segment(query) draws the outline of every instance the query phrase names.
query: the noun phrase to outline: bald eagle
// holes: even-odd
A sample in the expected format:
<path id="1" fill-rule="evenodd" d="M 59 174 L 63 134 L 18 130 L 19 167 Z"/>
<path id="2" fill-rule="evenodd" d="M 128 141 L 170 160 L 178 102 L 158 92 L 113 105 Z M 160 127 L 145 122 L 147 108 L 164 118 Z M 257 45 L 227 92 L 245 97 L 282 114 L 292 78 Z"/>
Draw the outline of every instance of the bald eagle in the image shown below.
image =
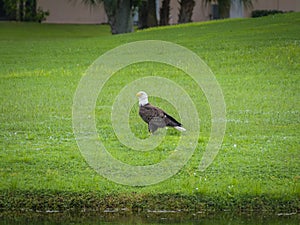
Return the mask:
<path id="1" fill-rule="evenodd" d="M 136 94 L 139 100 L 139 114 L 144 121 L 148 124 L 148 129 L 151 133 L 155 132 L 158 128 L 162 128 L 168 126 L 168 127 L 172 127 L 180 131 L 186 131 L 186 129 L 182 127 L 182 124 L 180 123 L 175 119 L 171 116 L 169 115 L 161 109 L 152 105 L 148 102 L 148 95 L 143 91 L 141 91 Z"/>

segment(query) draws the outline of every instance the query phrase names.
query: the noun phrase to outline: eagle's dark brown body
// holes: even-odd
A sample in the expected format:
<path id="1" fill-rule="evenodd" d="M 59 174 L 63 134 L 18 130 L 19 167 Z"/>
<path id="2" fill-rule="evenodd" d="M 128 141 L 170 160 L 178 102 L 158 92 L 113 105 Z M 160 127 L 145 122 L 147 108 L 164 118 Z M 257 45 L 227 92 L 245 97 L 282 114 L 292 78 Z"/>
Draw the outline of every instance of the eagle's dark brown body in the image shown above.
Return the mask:
<path id="1" fill-rule="evenodd" d="M 158 128 L 162 128 L 167 126 L 172 127 L 181 127 L 181 123 L 180 123 L 173 118 L 173 117 L 169 115 L 159 108 L 151 105 L 152 104 L 148 103 L 144 105 L 140 105 L 139 112 L 139 114 L 144 121 L 148 124 L 148 129 L 151 133 L 155 132 Z"/>

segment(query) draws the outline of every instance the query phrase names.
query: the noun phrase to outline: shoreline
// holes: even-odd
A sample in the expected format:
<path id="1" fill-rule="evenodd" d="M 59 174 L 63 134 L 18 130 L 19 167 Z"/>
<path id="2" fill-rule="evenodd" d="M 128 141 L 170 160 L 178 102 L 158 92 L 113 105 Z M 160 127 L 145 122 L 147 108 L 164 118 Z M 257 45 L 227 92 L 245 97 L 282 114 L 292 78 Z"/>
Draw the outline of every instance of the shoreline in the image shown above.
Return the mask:
<path id="1" fill-rule="evenodd" d="M 230 221 L 234 224 L 288 224 L 297 224 L 300 218 L 300 214 L 285 215 L 273 214 L 264 214 L 257 212 L 251 213 L 233 214 L 229 212 L 207 213 L 170 213 L 166 212 L 156 213 L 139 213 L 135 214 L 125 213 L 95 213 L 91 212 L 75 213 L 70 212 L 62 213 L 38 213 L 34 212 L 20 213 L 11 212 L 5 213 L 0 213 L 0 219 L 6 224 L 20 224 L 20 221 L 30 221 L 31 224 L 38 224 L 42 222 L 52 224 L 100 224 L 104 223 L 123 224 L 177 224 L 195 224 L 199 223 L 204 224 L 210 224 L 212 220 L 216 224 L 224 224 L 223 221 Z"/>
<path id="2" fill-rule="evenodd" d="M 207 196 L 199 194 L 190 195 L 176 194 L 157 194 L 153 195 L 149 194 L 127 193 L 104 195 L 100 193 L 92 192 L 85 193 L 81 192 L 76 193 L 72 192 L 26 191 L 7 191 L 0 191 L 0 213 L 12 211 L 21 212 L 58 213 L 71 212 L 87 212 L 110 213 L 199 213 L 229 212 L 236 213 L 247 213 L 252 212 L 279 214 L 283 215 L 293 213 L 299 214 L 300 210 L 300 198 L 296 195 L 291 195 L 280 198 L 269 195 L 254 195 L 224 196 L 220 195 L 212 196 Z"/>

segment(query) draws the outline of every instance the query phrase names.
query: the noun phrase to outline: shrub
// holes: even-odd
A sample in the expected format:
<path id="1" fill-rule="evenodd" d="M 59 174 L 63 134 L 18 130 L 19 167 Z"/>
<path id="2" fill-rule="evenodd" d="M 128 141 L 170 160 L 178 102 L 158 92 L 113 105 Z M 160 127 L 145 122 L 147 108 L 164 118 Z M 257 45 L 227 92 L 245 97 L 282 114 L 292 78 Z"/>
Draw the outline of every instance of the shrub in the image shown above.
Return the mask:
<path id="1" fill-rule="evenodd" d="M 46 19 L 46 17 L 50 15 L 50 13 L 47 9 L 47 11 L 45 11 L 39 7 L 37 10 L 35 17 L 35 21 L 40 23 Z"/>
<path id="2" fill-rule="evenodd" d="M 253 18 L 257 17 L 261 17 L 271 15 L 284 13 L 283 11 L 277 10 L 256 10 L 252 11 L 252 16 Z"/>
<path id="3" fill-rule="evenodd" d="M 6 15 L 10 20 L 23 21 L 28 21 L 41 22 L 46 19 L 47 16 L 49 16 L 49 11 L 43 11 L 40 7 L 36 10 L 36 0 L 27 0 L 20 2 L 19 0 L 19 2 L 15 0 L 3 0 L 3 9 Z"/>

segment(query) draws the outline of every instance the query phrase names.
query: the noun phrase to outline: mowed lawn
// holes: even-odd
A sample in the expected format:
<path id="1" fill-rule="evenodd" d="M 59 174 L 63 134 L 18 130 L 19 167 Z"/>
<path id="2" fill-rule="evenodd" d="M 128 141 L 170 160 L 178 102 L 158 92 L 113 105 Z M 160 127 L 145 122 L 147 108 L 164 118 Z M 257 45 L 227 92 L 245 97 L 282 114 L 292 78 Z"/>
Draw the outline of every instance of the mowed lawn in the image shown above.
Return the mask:
<path id="1" fill-rule="evenodd" d="M 294 211 L 299 210 L 300 182 L 300 13 L 291 13 L 253 19 L 238 19 L 155 28 L 129 34 L 112 36 L 107 25 L 58 25 L 23 23 L 0 23 L 0 208 L 7 210 L 14 208 L 37 209 L 55 208 L 67 198 L 67 203 L 60 208 L 98 206 L 91 199 L 105 197 L 104 207 L 120 207 L 148 209 L 180 209 L 195 210 L 208 207 L 217 209 L 238 208 Z M 158 184 L 142 187 L 134 187 L 117 184 L 104 178 L 93 170 L 86 162 L 78 149 L 73 132 L 72 123 L 72 111 L 73 99 L 78 83 L 88 67 L 102 54 L 120 45 L 139 40 L 161 40 L 173 42 L 191 50 L 204 60 L 215 75 L 223 91 L 227 114 L 227 124 L 225 136 L 219 153 L 211 165 L 203 173 L 197 169 L 210 136 L 211 119 L 209 106 L 204 95 L 192 79 L 181 71 L 165 65 L 156 63 L 141 63 L 132 65 L 114 74 L 105 86 L 97 102 L 95 113 L 99 137 L 106 147 L 115 158 L 132 165 L 148 165 L 157 163 L 171 155 L 180 137 L 180 133 L 169 129 L 164 142 L 153 151 L 141 152 L 129 149 L 120 144 L 113 131 L 110 119 L 111 109 L 114 99 L 122 88 L 136 79 L 149 75 L 164 77 L 172 80 L 183 87 L 193 100 L 197 108 L 201 123 L 201 130 L 197 147 L 191 159 L 175 176 Z M 133 133 L 142 138 L 148 137 L 147 128 L 137 114 L 139 105 L 135 104 L 131 112 L 130 125 Z M 151 101 L 177 117 L 177 112 L 167 101 L 150 97 Z M 74 203 L 72 196 L 77 196 Z"/>

